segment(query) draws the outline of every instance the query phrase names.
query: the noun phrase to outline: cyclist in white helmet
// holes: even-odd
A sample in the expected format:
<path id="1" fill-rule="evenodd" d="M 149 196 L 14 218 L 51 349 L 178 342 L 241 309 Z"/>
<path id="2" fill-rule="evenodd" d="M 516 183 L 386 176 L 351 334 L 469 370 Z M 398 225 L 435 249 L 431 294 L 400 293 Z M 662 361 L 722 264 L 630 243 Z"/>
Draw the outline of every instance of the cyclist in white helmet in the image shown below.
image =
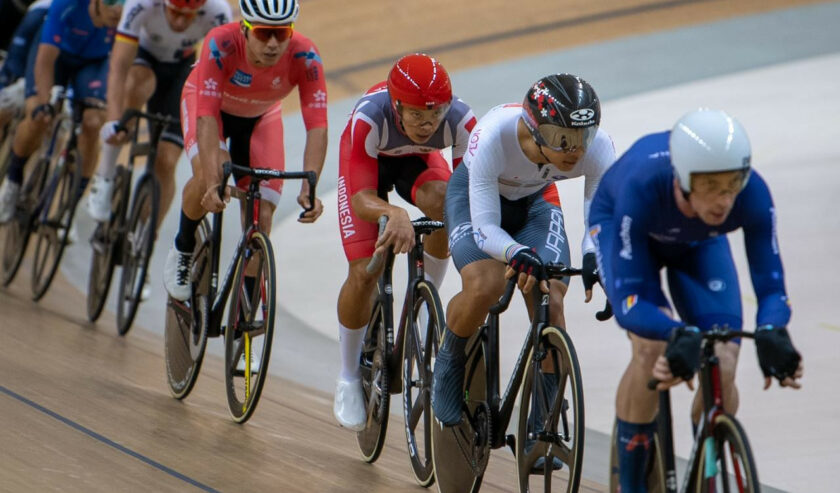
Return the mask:
<path id="1" fill-rule="evenodd" d="M 589 218 L 590 233 L 596 245 L 600 278 L 620 326 L 628 331 L 632 349 L 632 358 L 619 385 L 616 401 L 617 437 L 621 491 L 646 492 L 645 466 L 655 426 L 658 395 L 645 387 L 652 376 L 661 381 L 660 390 L 685 380 L 690 386 L 700 361 L 701 332 L 726 325 L 735 330 L 742 329 L 742 309 L 738 278 L 726 234 L 742 227 L 750 271 L 758 304 L 755 339 L 760 366 L 765 376 L 765 389 L 775 376 L 783 386 L 798 388 L 803 372 L 800 355 L 793 346 L 786 328 L 791 314 L 786 292 L 775 222 L 776 211 L 766 182 L 751 166 L 751 147 L 746 132 L 738 121 L 722 111 L 698 110 L 683 116 L 671 130 L 641 137 L 604 175 L 592 203 Z M 718 343 L 716 350 L 720 363 L 725 407 L 733 414 L 739 405 L 734 379 L 740 346 L 738 342 Z M 673 312 L 660 284 L 660 269 L 666 267 L 669 289 L 678 317 Z M 692 417 L 697 424 L 703 406 L 699 396 L 694 402 Z"/>

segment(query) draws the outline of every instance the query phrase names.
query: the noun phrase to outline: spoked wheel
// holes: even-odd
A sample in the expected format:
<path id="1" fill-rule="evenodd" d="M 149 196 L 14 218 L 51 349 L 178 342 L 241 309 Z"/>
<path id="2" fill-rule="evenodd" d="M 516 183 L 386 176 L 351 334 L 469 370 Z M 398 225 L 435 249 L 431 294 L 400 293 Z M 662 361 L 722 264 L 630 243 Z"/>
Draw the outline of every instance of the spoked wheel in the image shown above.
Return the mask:
<path id="1" fill-rule="evenodd" d="M 383 306 L 378 299 L 374 305 L 371 316 L 365 333 L 360 361 L 361 380 L 366 406 L 367 419 L 365 428 L 357 433 L 357 443 L 364 460 L 369 463 L 376 462 L 383 448 L 388 426 L 390 402 L 390 394 L 388 364 L 387 330 L 385 324 Z"/>
<path id="2" fill-rule="evenodd" d="M 57 271 L 67 243 L 67 238 L 75 213 L 81 177 L 81 159 L 77 149 L 64 151 L 64 156 L 59 158 L 54 172 L 47 183 L 46 200 L 36 220 L 37 227 L 36 232 L 37 236 L 32 274 L 32 298 L 36 301 L 41 299 L 48 290 Z"/>
<path id="3" fill-rule="evenodd" d="M 122 236 L 120 232 L 124 220 L 130 189 L 130 172 L 127 168 L 119 166 L 114 181 L 114 192 L 111 204 L 112 215 L 109 221 L 98 224 L 90 241 L 92 249 L 91 269 L 89 274 L 87 298 L 87 307 L 88 317 L 91 322 L 96 321 L 100 316 L 108 296 L 113 273 L 119 253 L 119 247 L 122 242 Z"/>
<path id="4" fill-rule="evenodd" d="M 142 292 L 148 273 L 148 268 L 154 245 L 156 234 L 160 195 L 159 186 L 152 175 L 146 175 L 138 185 L 123 241 L 122 256 L 122 267 L 117 300 L 117 330 L 120 335 L 125 335 L 131 327 L 141 300 Z"/>
<path id="5" fill-rule="evenodd" d="M 521 393 L 516 445 L 516 456 L 520 492 L 577 492 L 581 478 L 584 443 L 584 401 L 581 374 L 575 350 L 571 340 L 564 330 L 549 326 L 542 329 L 539 346 L 532 349 L 527 360 Z"/>
<path id="6" fill-rule="evenodd" d="M 2 267 L 2 286 L 8 286 L 15 278 L 27 248 L 34 224 L 33 211 L 37 205 L 41 193 L 45 185 L 48 170 L 49 160 L 36 158 L 37 162 L 23 185 L 14 216 L 8 223 L 2 225 L 5 235 L 3 242 Z"/>
<path id="7" fill-rule="evenodd" d="M 244 423 L 253 415 L 259 400 L 268 372 L 274 330 L 276 287 L 276 276 L 273 250 L 268 238 L 262 232 L 255 232 L 248 240 L 246 247 L 237 262 L 228 312 L 228 323 L 224 330 L 225 344 L 225 377 L 229 410 L 235 422 Z"/>
<path id="8" fill-rule="evenodd" d="M 648 457 L 645 468 L 645 477 L 647 477 L 647 485 L 649 493 L 666 493 L 665 482 L 665 476 L 661 454 L 661 449 L 659 442 L 658 434 L 654 434 L 654 439 Z M 617 446 L 617 424 L 614 423 L 611 437 L 610 458 L 610 469 L 608 491 L 610 493 L 620 493 L 620 474 L 618 453 Z"/>
<path id="9" fill-rule="evenodd" d="M 189 301 L 181 302 L 168 297 L 165 331 L 165 356 L 167 379 L 171 394 L 177 399 L 183 399 L 189 394 L 197 380 L 205 351 L 210 310 L 210 258 L 209 225 L 205 218 L 196 230 L 196 247 L 191 275 L 192 293 Z"/>
<path id="10" fill-rule="evenodd" d="M 479 330 L 468 342 L 466 350 L 467 358 L 464 388 L 466 402 L 469 415 L 465 415 L 462 423 L 454 427 L 443 427 L 436 421 L 432 420 L 432 456 L 437 487 L 440 493 L 450 493 L 477 492 L 480 488 L 491 451 L 492 425 L 492 417 L 486 402 L 486 386 L 487 370 L 484 352 L 480 342 L 483 330 Z M 434 354 L 436 357 L 438 347 L 434 347 Z"/>
<path id="11" fill-rule="evenodd" d="M 732 415 L 722 414 L 714 418 L 714 438 L 707 438 L 699 448 L 695 456 L 694 477 L 688 491 L 699 493 L 718 493 L 725 492 L 752 493 L 760 491 L 757 471 L 746 434 L 739 422 Z"/>
<path id="12" fill-rule="evenodd" d="M 419 282 L 415 288 L 414 297 L 413 318 L 406 328 L 403 349 L 403 405 L 407 445 L 415 480 L 423 487 L 429 487 L 434 481 L 434 471 L 432 459 L 431 436 L 433 423 L 430 407 L 430 397 L 432 378 L 431 355 L 435 353 L 443 325 L 443 311 L 438 294 L 434 287 L 426 282 Z"/>

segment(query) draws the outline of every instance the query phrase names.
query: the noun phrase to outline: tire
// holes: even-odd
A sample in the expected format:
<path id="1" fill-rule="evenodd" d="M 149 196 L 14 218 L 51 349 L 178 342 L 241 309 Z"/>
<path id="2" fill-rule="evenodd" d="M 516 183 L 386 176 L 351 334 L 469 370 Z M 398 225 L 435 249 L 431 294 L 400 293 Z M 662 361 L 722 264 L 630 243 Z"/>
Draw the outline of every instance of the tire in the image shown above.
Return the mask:
<path id="1" fill-rule="evenodd" d="M 268 372 L 274 331 L 276 290 L 276 276 L 274 255 L 270 240 L 263 232 L 254 232 L 248 240 L 242 253 L 238 258 L 229 299 L 228 322 L 224 330 L 225 344 L 225 378 L 229 410 L 234 421 L 241 424 L 248 421 L 256 409 Z M 249 294 L 245 288 L 246 268 L 254 261 L 258 265 L 254 291 Z M 237 371 L 237 365 L 244 354 L 245 362 L 245 371 Z M 253 357 L 255 353 L 261 357 L 257 360 Z"/>
<path id="2" fill-rule="evenodd" d="M 14 280 L 26 252 L 34 225 L 33 211 L 37 205 L 40 196 L 45 186 L 49 164 L 48 160 L 41 158 L 34 158 L 37 160 L 33 170 L 24 183 L 14 218 L 2 226 L 5 236 L 3 243 L 2 266 L 2 285 L 7 286 Z"/>
<path id="3" fill-rule="evenodd" d="M 121 231 L 123 227 L 130 190 L 131 173 L 126 167 L 118 166 L 114 182 L 114 193 L 112 199 L 112 216 L 108 222 L 98 224 L 90 241 L 92 249 L 91 267 L 88 281 L 87 304 L 88 321 L 95 322 L 99 318 L 106 302 L 122 239 Z"/>
<path id="4" fill-rule="evenodd" d="M 707 438 L 697 451 L 695 458 L 694 476 L 686 491 L 698 493 L 710 493 L 722 491 L 730 491 L 748 493 L 756 493 L 760 491 L 760 485 L 756 466 L 746 434 L 739 422 L 733 416 L 726 414 L 720 414 L 714 418 L 713 437 Z M 725 480 L 729 485 L 721 487 Z"/>
<path id="5" fill-rule="evenodd" d="M 122 245 L 122 266 L 117 299 L 117 330 L 119 335 L 123 336 L 129 331 L 135 318 L 146 278 L 156 236 L 160 199 L 160 188 L 152 174 L 143 176 L 137 186 Z"/>
<path id="6" fill-rule="evenodd" d="M 493 434 L 486 397 L 486 385 L 487 371 L 484 350 L 480 343 L 484 331 L 480 329 L 468 342 L 466 348 L 467 359 L 464 389 L 467 407 L 473 419 L 464 418 L 461 424 L 453 427 L 442 427 L 433 420 L 432 435 L 432 454 L 437 488 L 440 493 L 448 493 L 477 492 L 481 486 L 491 450 L 489 439 Z M 438 345 L 433 348 L 433 358 L 437 356 Z M 480 429 L 473 428 L 473 422 L 481 424 Z"/>
<path id="7" fill-rule="evenodd" d="M 46 189 L 47 195 L 36 220 L 36 241 L 31 282 L 32 298 L 36 302 L 45 295 L 51 285 L 60 264 L 67 242 L 66 236 L 70 229 L 74 217 L 79 194 L 78 190 L 81 179 L 82 164 L 80 155 L 77 149 L 61 151 Z"/>
<path id="8" fill-rule="evenodd" d="M 434 470 L 432 458 L 431 436 L 433 424 L 431 413 L 431 385 L 432 381 L 431 358 L 444 325 L 444 315 L 439 296 L 434 286 L 424 280 L 415 285 L 413 297 L 414 301 L 411 313 L 412 319 L 406 324 L 402 352 L 403 407 L 407 445 L 413 473 L 418 484 L 428 488 L 434 481 Z M 421 327 L 422 321 L 426 321 L 426 327 Z"/>
<path id="9" fill-rule="evenodd" d="M 387 342 L 387 332 L 382 302 L 378 298 L 374 305 L 365 334 L 360 359 L 361 380 L 366 407 L 367 419 L 365 428 L 356 434 L 358 447 L 365 462 L 372 463 L 377 460 L 383 448 L 388 426 L 390 405 L 390 378 L 388 364 L 390 357 Z"/>
<path id="10" fill-rule="evenodd" d="M 211 279 L 209 225 L 205 218 L 196 230 L 196 246 L 191 277 L 192 285 L 192 297 L 186 302 L 181 302 L 168 298 L 165 328 L 165 357 L 167 381 L 172 396 L 177 399 L 184 399 L 192 390 L 197 380 L 205 352 L 210 311 L 210 301 L 209 296 Z"/>
<path id="11" fill-rule="evenodd" d="M 579 487 L 583 463 L 585 425 L 584 414 L 584 399 L 581 373 L 573 343 L 565 330 L 549 326 L 542 329 L 539 346 L 528 353 L 520 396 L 516 446 L 516 459 L 520 493 L 540 491 L 576 492 Z M 534 354 L 543 353 L 553 363 L 551 372 L 557 377 L 557 393 L 553 396 L 547 394 L 545 379 L 550 378 L 542 369 L 543 362 L 535 361 Z M 560 471 L 544 466 L 542 472 L 534 473 L 533 466 L 541 456 L 545 465 L 550 465 L 555 457 L 564 463 Z M 548 441 L 537 440 L 527 452 L 528 437 L 540 429 L 546 430 Z M 533 406 L 539 406 L 538 415 L 542 416 L 541 424 L 529 423 L 529 416 Z"/>

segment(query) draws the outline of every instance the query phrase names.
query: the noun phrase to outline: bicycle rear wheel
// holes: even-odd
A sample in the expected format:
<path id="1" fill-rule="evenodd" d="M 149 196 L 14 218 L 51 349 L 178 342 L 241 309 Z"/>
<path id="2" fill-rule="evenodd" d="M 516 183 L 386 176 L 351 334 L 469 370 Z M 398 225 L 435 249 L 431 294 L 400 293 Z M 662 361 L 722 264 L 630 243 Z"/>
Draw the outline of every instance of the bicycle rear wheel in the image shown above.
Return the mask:
<path id="1" fill-rule="evenodd" d="M 390 399 L 390 386 L 388 366 L 389 353 L 387 342 L 387 332 L 382 302 L 378 298 L 374 305 L 370 319 L 366 328 L 360 360 L 361 381 L 366 405 L 367 420 L 365 428 L 357 433 L 357 443 L 364 460 L 369 463 L 376 462 L 383 448 L 389 419 Z"/>
<path id="2" fill-rule="evenodd" d="M 77 149 L 66 149 L 62 152 L 63 158 L 58 159 L 54 172 L 49 180 L 46 199 L 36 221 L 37 227 L 36 231 L 37 235 L 31 282 L 33 300 L 38 301 L 44 296 L 51 285 L 63 255 L 67 242 L 67 238 L 75 213 L 81 178 L 81 158 Z"/>
<path id="3" fill-rule="evenodd" d="M 261 232 L 253 232 L 237 261 L 228 311 L 228 323 L 224 330 L 225 344 L 225 377 L 229 410 L 236 423 L 245 423 L 254 413 L 267 377 L 274 331 L 276 287 L 276 276 L 274 256 L 270 240 Z M 253 279 L 253 285 L 249 289 L 247 278 Z"/>
<path id="4" fill-rule="evenodd" d="M 7 286 L 12 282 L 16 275 L 26 252 L 34 225 L 33 211 L 37 205 L 40 196 L 45 186 L 49 165 L 49 161 L 44 158 L 36 158 L 35 168 L 28 167 L 32 170 L 23 185 L 15 214 L 11 221 L 2 226 L 6 236 L 3 242 L 2 267 L 2 285 Z"/>
<path id="5" fill-rule="evenodd" d="M 700 493 L 736 492 L 743 493 L 760 492 L 757 470 L 746 434 L 739 422 L 732 415 L 722 414 L 714 418 L 713 437 L 706 438 L 697 451 L 695 456 L 694 475 L 687 491 Z"/>
<path id="6" fill-rule="evenodd" d="M 88 319 L 94 323 L 100 316 L 109 293 L 112 278 L 119 252 L 117 251 L 123 240 L 120 233 L 124 221 L 130 189 L 130 172 L 127 168 L 119 166 L 114 181 L 114 192 L 111 203 L 113 212 L 109 221 L 97 225 L 90 242 L 92 247 L 91 269 L 89 274 L 87 298 L 87 307 Z"/>
<path id="7" fill-rule="evenodd" d="M 432 459 L 431 435 L 433 425 L 430 407 L 430 397 L 432 377 L 431 364 L 431 356 L 436 347 L 444 325 L 444 316 L 439 296 L 434 286 L 424 280 L 415 285 L 411 320 L 406 324 L 403 348 L 403 406 L 407 446 L 414 476 L 419 485 L 428 488 L 434 481 L 434 471 Z M 425 326 L 421 326 L 422 321 L 426 321 Z"/>
<path id="8" fill-rule="evenodd" d="M 183 399 L 191 392 L 198 377 L 205 352 L 210 311 L 210 302 L 209 298 L 211 273 L 210 258 L 210 233 L 208 220 L 203 219 L 196 231 L 196 247 L 191 275 L 192 293 L 190 298 L 186 303 L 168 298 L 165 332 L 165 357 L 167 380 L 171 394 L 177 399 Z"/>
<path id="9" fill-rule="evenodd" d="M 432 458 L 437 487 L 440 493 L 452 493 L 477 492 L 481 485 L 491 450 L 490 440 L 493 434 L 492 421 L 486 399 L 486 384 L 487 372 L 485 356 L 481 341 L 483 330 L 479 329 L 467 344 L 466 351 L 467 357 L 464 390 L 465 399 L 470 416 L 465 417 L 461 424 L 453 427 L 443 427 L 433 419 L 432 424 Z M 434 347 L 432 359 L 436 358 L 438 347 Z"/>
<path id="10" fill-rule="evenodd" d="M 149 174 L 142 177 L 136 189 L 122 249 L 122 266 L 117 301 L 117 328 L 119 335 L 125 335 L 130 329 L 136 314 L 145 282 L 156 236 L 157 221 L 160 198 L 159 186 L 153 175 Z"/>

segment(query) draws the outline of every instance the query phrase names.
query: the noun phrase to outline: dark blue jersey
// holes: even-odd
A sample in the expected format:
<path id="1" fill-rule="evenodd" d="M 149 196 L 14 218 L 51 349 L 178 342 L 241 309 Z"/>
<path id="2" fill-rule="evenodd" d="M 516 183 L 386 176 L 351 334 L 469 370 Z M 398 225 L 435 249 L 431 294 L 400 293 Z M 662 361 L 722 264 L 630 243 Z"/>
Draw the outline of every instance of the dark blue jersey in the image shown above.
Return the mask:
<path id="1" fill-rule="evenodd" d="M 682 324 L 670 318 L 659 309 L 660 303 L 652 299 L 646 299 L 644 285 L 653 279 L 658 284 L 660 267 L 668 264 L 675 258 L 666 252 L 678 252 L 690 246 L 701 246 L 739 228 L 743 228 L 746 251 L 758 304 L 757 325 L 787 326 L 790 315 L 776 233 L 776 215 L 769 189 L 761 176 L 754 169 L 745 187 L 738 196 L 726 221 L 718 226 L 709 226 L 697 218 L 688 218 L 678 210 L 674 194 L 674 175 L 669 152 L 669 132 L 648 135 L 638 140 L 604 175 L 592 203 L 589 220 L 590 232 L 595 239 L 603 227 L 610 232 L 609 243 L 615 247 L 599 253 L 611 256 L 604 263 L 607 294 L 614 307 L 619 325 L 647 338 L 666 339 L 673 328 Z M 706 270 L 714 270 L 714 262 L 708 262 Z M 732 262 L 728 257 L 720 261 Z"/>
<path id="2" fill-rule="evenodd" d="M 83 60 L 101 59 L 108 56 L 114 39 L 114 29 L 105 27 L 95 27 L 88 12 L 89 0 L 54 0 L 50 6 L 42 30 L 41 43 L 54 45 L 60 49 L 62 53 Z"/>

